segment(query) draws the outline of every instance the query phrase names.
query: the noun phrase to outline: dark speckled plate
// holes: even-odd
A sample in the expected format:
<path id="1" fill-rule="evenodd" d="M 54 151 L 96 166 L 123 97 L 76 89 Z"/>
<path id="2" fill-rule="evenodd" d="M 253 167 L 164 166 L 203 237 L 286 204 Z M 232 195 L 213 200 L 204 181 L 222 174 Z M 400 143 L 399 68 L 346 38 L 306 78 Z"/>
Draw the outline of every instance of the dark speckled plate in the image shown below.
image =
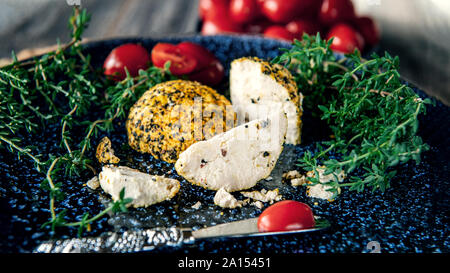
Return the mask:
<path id="1" fill-rule="evenodd" d="M 227 252 L 242 253 L 364 252 L 369 252 L 368 243 L 374 241 L 379 243 L 381 252 L 449 252 L 448 216 L 450 143 L 449 139 L 450 121 L 450 108 L 436 102 L 436 107 L 429 107 L 427 115 L 420 117 L 420 134 L 431 147 L 419 165 L 408 163 L 397 167 L 398 174 L 393 180 L 390 188 L 383 193 L 366 191 L 360 193 L 344 191 L 336 201 L 330 202 L 307 198 L 303 187 L 296 188 L 281 182 L 281 173 L 296 168 L 295 159 L 305 151 L 314 147 L 314 143 L 325 135 L 326 127 L 321 125 L 306 112 L 304 116 L 303 142 L 301 146 L 287 145 L 272 174 L 273 180 L 262 180 L 254 190 L 279 188 L 285 199 L 292 199 L 308 203 L 316 214 L 331 221 L 331 228 L 317 233 L 262 237 L 206 240 L 179 248 L 162 248 L 158 252 L 192 253 L 196 252 L 221 253 Z M 92 225 L 92 230 L 84 236 L 95 236 L 105 231 L 133 229 L 162 226 L 173 226 L 197 228 L 258 216 L 262 211 L 252 206 L 230 210 L 217 208 L 213 203 L 214 192 L 191 185 L 177 175 L 172 165 L 133 151 L 128 147 L 123 122 L 118 121 L 115 132 L 108 135 L 111 139 L 122 164 L 153 174 L 169 176 L 181 180 L 182 188 L 175 199 L 147 208 L 132 209 L 129 213 L 104 218 Z M 51 235 L 47 229 L 40 229 L 40 225 L 49 219 L 48 194 L 38 187 L 43 177 L 33 170 L 32 163 L 26 158 L 19 160 L 3 151 L 0 155 L 0 252 L 29 252 L 41 242 L 50 238 L 70 238 L 76 236 L 76 230 L 62 229 Z M 122 39 L 94 42 L 86 45 L 85 51 L 91 54 L 94 66 L 100 66 L 111 49 L 123 43 L 138 42 L 150 50 L 157 41 L 176 43 L 183 40 L 190 40 L 211 49 L 227 68 L 233 59 L 243 56 L 257 56 L 263 58 L 272 58 L 278 55 L 280 47 L 289 47 L 286 43 L 254 37 L 217 36 L 211 37 L 192 36 L 161 39 Z M 56 206 L 60 209 L 67 209 L 67 216 L 72 220 L 78 215 L 88 212 L 92 215 L 102 210 L 109 198 L 102 195 L 101 190 L 93 191 L 82 185 L 91 177 L 64 179 L 63 187 L 68 196 Z M 37 135 L 24 137 L 26 142 L 38 144 L 41 153 L 47 154 L 58 150 L 60 125 L 55 123 Z M 218 89 L 225 94 L 228 88 L 225 81 Z M 200 199 L 203 205 L 198 210 L 191 208 Z M 99 117 L 93 112 L 88 119 L 93 120 Z M 416 90 L 423 97 L 427 97 L 421 90 Z M 103 134 L 92 141 L 96 144 Z"/>

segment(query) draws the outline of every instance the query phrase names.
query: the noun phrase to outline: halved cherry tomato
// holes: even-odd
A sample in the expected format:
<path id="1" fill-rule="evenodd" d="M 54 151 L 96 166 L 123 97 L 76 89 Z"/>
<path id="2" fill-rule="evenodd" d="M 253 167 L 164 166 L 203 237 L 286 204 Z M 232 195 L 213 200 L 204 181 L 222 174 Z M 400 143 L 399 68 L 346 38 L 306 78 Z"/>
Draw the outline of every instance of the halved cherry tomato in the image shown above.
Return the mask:
<path id="1" fill-rule="evenodd" d="M 315 35 L 320 31 L 320 27 L 318 24 L 308 20 L 295 20 L 290 22 L 286 25 L 286 29 L 294 35 L 296 39 L 301 40 L 304 33 L 311 35 Z"/>
<path id="2" fill-rule="evenodd" d="M 228 17 L 229 15 L 229 7 L 230 1 L 228 0 L 200 0 L 199 3 L 199 14 L 201 19 L 204 20 L 210 20 L 214 19 L 218 17 Z"/>
<path id="3" fill-rule="evenodd" d="M 207 85 L 215 85 L 221 82 L 224 76 L 224 68 L 215 55 L 200 45 L 186 41 L 176 45 L 163 43 L 158 43 L 152 51 L 152 59 L 155 66 L 162 68 L 167 61 L 171 61 L 171 72 L 175 75 L 187 75 L 189 79 L 197 81 Z M 172 66 L 176 70 L 172 71 Z M 179 63 L 182 66 L 178 66 Z"/>
<path id="4" fill-rule="evenodd" d="M 122 80 L 126 78 L 126 74 L 125 69 L 126 68 L 132 77 L 138 76 L 138 71 L 141 69 L 147 69 L 150 62 L 150 58 L 149 54 L 145 48 L 140 45 L 131 43 L 119 46 L 112 50 L 105 60 L 103 66 L 104 70 L 104 74 L 113 79 L 117 81 Z"/>
<path id="5" fill-rule="evenodd" d="M 191 80 L 200 82 L 207 85 L 213 86 L 219 84 L 222 80 L 224 76 L 224 68 L 221 63 L 217 60 L 197 72 L 194 72 L 188 75 L 188 78 Z"/>
<path id="6" fill-rule="evenodd" d="M 171 62 L 170 68 L 170 72 L 175 75 L 182 75 L 187 74 L 191 72 L 195 69 L 197 64 L 197 60 L 193 57 L 191 55 L 183 54 L 179 48 L 174 45 L 166 43 L 157 43 L 154 47 L 151 53 L 151 57 L 153 64 L 157 67 L 163 68 L 165 64 L 169 61 Z"/>
<path id="7" fill-rule="evenodd" d="M 214 62 L 218 60 L 217 59 L 213 53 L 212 53 L 202 46 L 191 42 L 186 41 L 178 44 L 176 47 L 179 48 L 182 53 L 186 55 L 189 55 L 193 57 L 197 60 L 197 64 L 193 72 L 198 71 L 204 68 Z"/>
<path id="8" fill-rule="evenodd" d="M 359 17 L 354 20 L 354 25 L 356 29 L 360 32 L 364 39 L 366 43 L 366 46 L 372 47 L 374 46 L 379 42 L 380 38 L 380 32 L 378 27 L 372 18 L 368 17 Z"/>
<path id="9" fill-rule="evenodd" d="M 269 232 L 286 231 L 313 228 L 315 225 L 314 215 L 310 207 L 306 204 L 297 201 L 285 200 L 276 203 L 270 206 L 262 212 L 257 221 L 257 225 L 259 232 Z"/>
<path id="10" fill-rule="evenodd" d="M 333 50 L 343 53 L 352 53 L 357 47 L 361 51 L 364 47 L 364 40 L 360 33 L 355 30 L 354 28 L 349 25 L 340 23 L 332 27 L 328 34 L 327 41 L 333 37 L 334 37 L 333 41 L 330 47 Z"/>
<path id="11" fill-rule="evenodd" d="M 231 0 L 230 5 L 230 16 L 234 22 L 245 24 L 253 20 L 258 17 L 259 13 L 259 8 L 258 8 L 256 0 Z"/>
<path id="12" fill-rule="evenodd" d="M 276 25 L 274 26 L 268 27 L 264 32 L 264 36 L 270 38 L 278 39 L 282 40 L 291 41 L 295 38 L 293 34 L 286 29 L 285 27 Z"/>
<path id="13" fill-rule="evenodd" d="M 330 25 L 336 24 L 342 22 L 348 22 L 352 20 L 355 16 L 355 12 L 353 4 L 351 0 L 323 0 L 320 10 L 319 15 L 319 20 L 325 25 L 332 26 Z"/>
<path id="14" fill-rule="evenodd" d="M 301 15 L 313 13 L 314 9 L 317 5 L 317 0 L 266 0 L 264 1 L 260 1 L 260 5 L 262 5 L 261 10 L 264 15 L 273 22 L 278 23 L 286 23 L 292 20 L 296 17 Z"/>
<path id="15" fill-rule="evenodd" d="M 197 65 L 193 72 L 188 75 L 189 80 L 194 80 L 202 83 L 208 85 L 214 86 L 221 82 L 224 76 L 224 68 L 216 56 L 205 48 L 200 45 L 190 42 L 180 42 L 177 46 L 183 53 L 194 57 L 197 61 Z"/>

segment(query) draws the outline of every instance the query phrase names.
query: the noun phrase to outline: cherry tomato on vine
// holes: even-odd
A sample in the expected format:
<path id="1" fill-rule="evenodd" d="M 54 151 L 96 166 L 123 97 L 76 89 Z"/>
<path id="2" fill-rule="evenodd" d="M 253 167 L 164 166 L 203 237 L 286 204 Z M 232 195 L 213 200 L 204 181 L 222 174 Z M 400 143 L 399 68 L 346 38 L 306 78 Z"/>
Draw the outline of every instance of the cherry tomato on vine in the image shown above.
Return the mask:
<path id="1" fill-rule="evenodd" d="M 330 47 L 332 50 L 337 51 L 343 53 L 352 53 L 357 47 L 361 51 L 364 47 L 364 40 L 360 33 L 355 30 L 354 28 L 349 25 L 345 24 L 338 24 L 333 27 L 329 30 L 327 41 L 333 37 L 334 37 L 333 41 Z"/>
<path id="2" fill-rule="evenodd" d="M 310 207 L 303 203 L 296 201 L 289 200 L 285 200 L 276 203 L 270 206 L 262 212 L 257 221 L 257 225 L 259 232 L 271 232 L 295 230 L 311 228 L 315 227 L 315 222 L 313 213 Z"/>
<path id="3" fill-rule="evenodd" d="M 267 18 L 273 22 L 278 23 L 286 23 L 292 20 L 298 16 L 314 13 L 315 8 L 313 8 L 317 6 L 317 0 L 267 0 L 259 2 L 261 6 L 261 11 Z"/>
<path id="4" fill-rule="evenodd" d="M 231 17 L 233 21 L 244 24 L 250 22 L 259 16 L 259 8 L 258 8 L 256 0 L 231 0 L 230 4 L 230 8 L 229 12 Z"/>
<path id="5" fill-rule="evenodd" d="M 320 6 L 319 18 L 322 24 L 330 26 L 342 22 L 347 22 L 352 20 L 355 16 L 355 12 L 353 4 L 351 0 L 323 0 L 321 7 Z"/>
<path id="6" fill-rule="evenodd" d="M 228 0 L 200 0 L 199 3 L 199 14 L 201 19 L 204 20 L 209 20 L 224 16 L 224 17 L 228 17 L 229 11 L 229 7 L 230 1 Z"/>
<path id="7" fill-rule="evenodd" d="M 241 25 L 234 22 L 228 17 L 218 17 L 214 19 L 209 19 L 204 21 L 202 26 L 201 33 L 204 35 L 212 35 L 228 33 L 238 33 L 242 32 L 242 27 Z"/>
<path id="8" fill-rule="evenodd" d="M 166 43 L 159 43 L 154 46 L 151 53 L 151 57 L 153 64 L 157 67 L 163 68 L 165 64 L 169 61 L 171 62 L 170 68 L 170 72 L 175 75 L 182 75 L 187 74 L 191 72 L 196 68 L 197 64 L 197 60 L 192 56 L 185 54 L 176 46 L 172 44 Z"/>
<path id="9" fill-rule="evenodd" d="M 359 17 L 354 20 L 354 25 L 356 29 L 360 32 L 364 39 L 366 43 L 366 46 L 372 47 L 378 43 L 380 39 L 380 32 L 378 27 L 372 18 L 368 17 Z"/>
<path id="10" fill-rule="evenodd" d="M 294 35 L 296 39 L 301 40 L 304 33 L 311 35 L 316 35 L 320 30 L 320 25 L 312 21 L 306 20 L 295 20 L 290 22 L 286 25 L 286 29 Z"/>
<path id="11" fill-rule="evenodd" d="M 261 20 L 256 20 L 247 24 L 245 27 L 245 32 L 254 34 L 258 34 L 263 33 L 266 29 L 272 25 L 273 24 L 269 21 L 265 19 L 259 19 Z"/>
<path id="12" fill-rule="evenodd" d="M 286 29 L 285 27 L 276 25 L 275 26 L 271 26 L 267 28 L 264 32 L 264 36 L 270 38 L 271 38 L 282 40 L 288 41 L 292 42 L 295 37 L 294 34 L 293 34 Z"/>
<path id="13" fill-rule="evenodd" d="M 104 62 L 103 69 L 104 67 L 104 74 L 114 80 L 118 81 L 122 80 L 126 78 L 126 74 L 125 69 L 126 68 L 131 76 L 134 77 L 138 76 L 138 71 L 141 69 L 147 69 L 150 62 L 150 58 L 149 54 L 145 48 L 140 45 L 136 44 L 129 43 L 117 47 L 112 50 L 107 57 Z"/>

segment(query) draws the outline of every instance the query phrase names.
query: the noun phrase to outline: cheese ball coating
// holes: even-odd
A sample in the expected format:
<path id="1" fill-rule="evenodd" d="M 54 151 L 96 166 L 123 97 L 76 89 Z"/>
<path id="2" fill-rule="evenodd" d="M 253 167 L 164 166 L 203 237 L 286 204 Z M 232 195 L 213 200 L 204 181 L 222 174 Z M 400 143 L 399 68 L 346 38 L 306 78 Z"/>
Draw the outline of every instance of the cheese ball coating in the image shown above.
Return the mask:
<path id="1" fill-rule="evenodd" d="M 197 82 L 181 80 L 175 80 L 162 83 L 155 86 L 143 94 L 130 110 L 126 125 L 129 145 L 134 149 L 142 153 L 149 153 L 158 159 L 171 163 L 176 162 L 180 153 L 187 149 L 193 143 L 210 138 L 229 129 L 234 127 L 236 116 L 229 101 L 222 95 L 213 89 Z"/>

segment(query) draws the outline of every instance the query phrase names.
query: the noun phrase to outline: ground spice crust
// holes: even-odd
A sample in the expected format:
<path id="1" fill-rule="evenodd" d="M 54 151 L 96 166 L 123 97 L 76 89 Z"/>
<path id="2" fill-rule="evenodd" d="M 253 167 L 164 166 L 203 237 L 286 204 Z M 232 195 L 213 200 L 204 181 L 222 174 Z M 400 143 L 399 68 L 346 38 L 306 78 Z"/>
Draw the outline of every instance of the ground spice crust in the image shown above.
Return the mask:
<path id="1" fill-rule="evenodd" d="M 211 137 L 234 127 L 236 116 L 229 101 L 215 90 L 209 87 L 196 82 L 181 80 L 176 80 L 159 84 L 147 91 L 135 104 L 131 109 L 126 124 L 129 145 L 134 149 L 142 153 L 150 153 L 156 158 L 173 164 L 178 158 L 179 154 L 195 142 L 211 138 Z"/>

